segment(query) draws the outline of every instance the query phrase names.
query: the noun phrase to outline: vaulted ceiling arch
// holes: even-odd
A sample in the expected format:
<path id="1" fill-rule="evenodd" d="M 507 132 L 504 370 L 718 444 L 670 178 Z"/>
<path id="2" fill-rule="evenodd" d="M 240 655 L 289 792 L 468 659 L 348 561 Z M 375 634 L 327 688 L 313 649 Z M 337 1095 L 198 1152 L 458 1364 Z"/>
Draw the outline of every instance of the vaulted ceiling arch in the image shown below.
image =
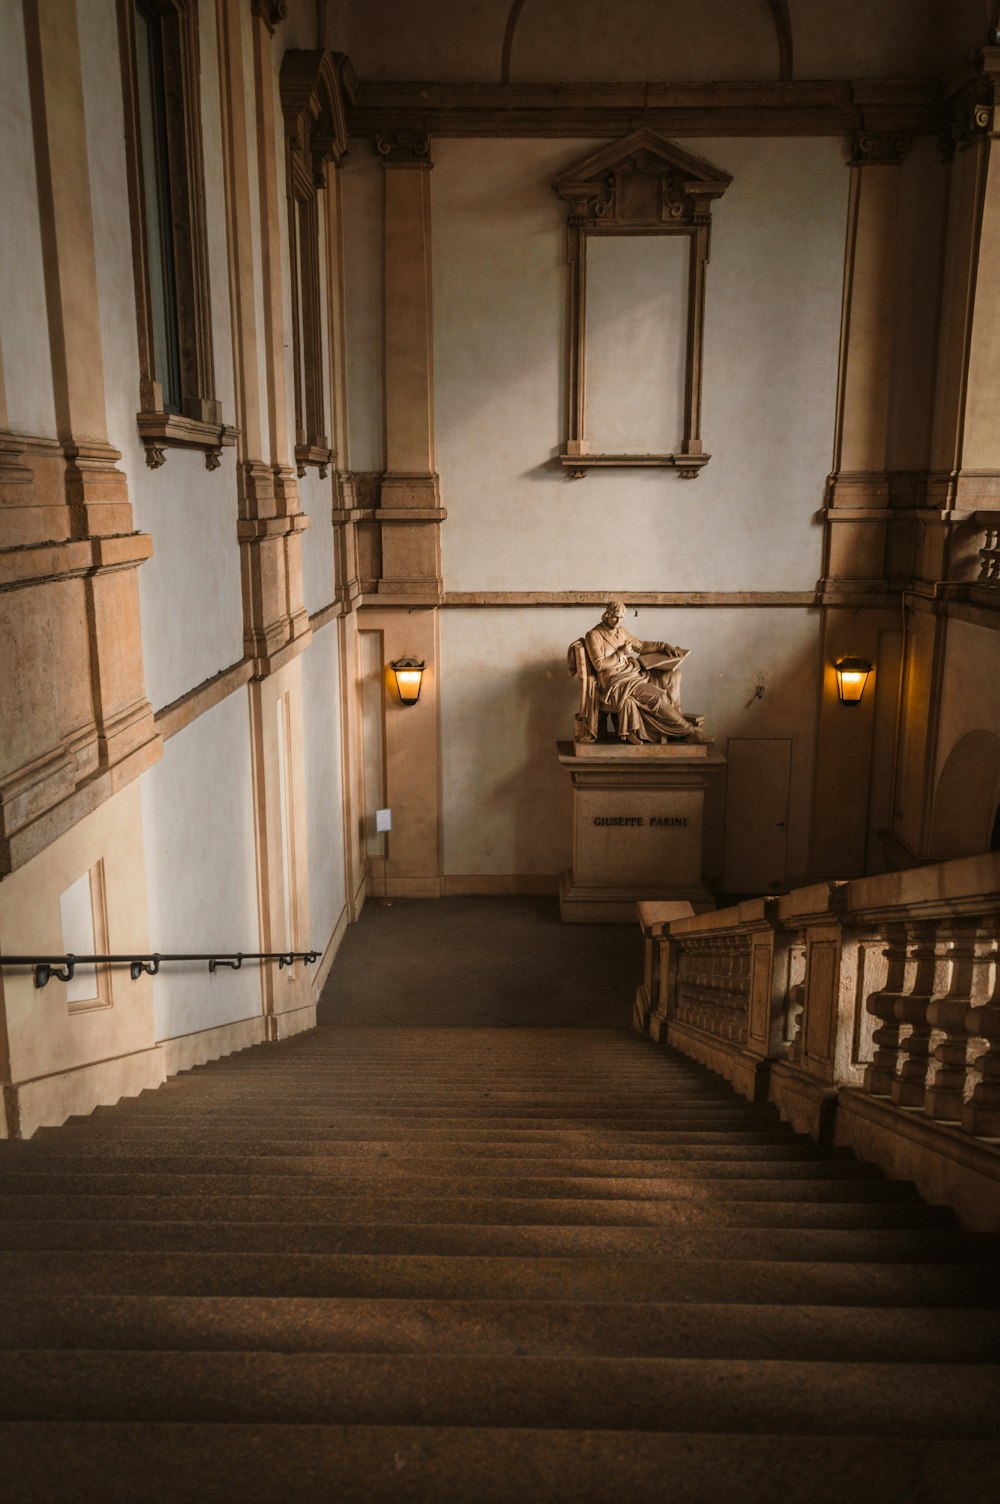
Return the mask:
<path id="1" fill-rule="evenodd" d="M 793 77 L 793 40 L 791 20 L 787 0 L 747 0 L 747 4 L 757 10 L 763 7 L 770 16 L 775 31 L 779 60 L 779 77 L 783 82 Z M 526 5 L 544 5 L 546 0 L 511 0 L 504 33 L 501 57 L 501 81 L 508 84 L 511 80 L 511 64 L 514 39 L 518 24 Z"/>

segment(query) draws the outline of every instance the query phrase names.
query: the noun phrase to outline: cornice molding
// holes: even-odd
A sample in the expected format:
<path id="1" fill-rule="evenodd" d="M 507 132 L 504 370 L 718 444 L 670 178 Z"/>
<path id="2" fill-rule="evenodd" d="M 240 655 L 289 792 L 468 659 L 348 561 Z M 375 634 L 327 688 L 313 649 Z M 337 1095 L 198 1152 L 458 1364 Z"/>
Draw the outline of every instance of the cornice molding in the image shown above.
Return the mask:
<path id="1" fill-rule="evenodd" d="M 937 136 L 949 123 L 948 93 L 937 78 L 925 80 L 791 81 L 668 84 L 592 83 L 517 84 L 386 81 L 360 82 L 347 114 L 351 135 L 467 136 L 620 137 L 645 126 L 671 137 L 739 135 L 808 136 L 853 135 L 860 132 Z"/>

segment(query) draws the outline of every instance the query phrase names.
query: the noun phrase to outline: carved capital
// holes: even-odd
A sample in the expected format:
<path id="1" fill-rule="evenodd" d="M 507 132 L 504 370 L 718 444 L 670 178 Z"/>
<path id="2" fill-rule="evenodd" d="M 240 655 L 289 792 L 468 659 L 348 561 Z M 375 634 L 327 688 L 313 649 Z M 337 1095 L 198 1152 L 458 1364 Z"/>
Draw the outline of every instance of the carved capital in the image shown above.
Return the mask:
<path id="1" fill-rule="evenodd" d="M 851 166 L 878 165 L 900 165 L 911 144 L 911 137 L 907 134 L 895 132 L 881 132 L 861 131 L 854 135 L 850 162 Z"/>
<path id="2" fill-rule="evenodd" d="M 402 132 L 389 134 L 376 134 L 375 139 L 376 150 L 384 167 L 400 166 L 429 168 L 433 166 L 430 147 L 430 137 L 425 134 Z"/>
<path id="3" fill-rule="evenodd" d="M 939 137 L 939 148 L 944 161 L 951 161 L 957 150 L 965 150 L 977 142 L 994 134 L 993 127 L 994 107 L 986 103 L 978 103 L 961 110 Z"/>
<path id="4" fill-rule="evenodd" d="M 287 17 L 288 9 L 287 0 L 251 0 L 251 13 L 263 20 L 272 36 L 277 26 Z"/>

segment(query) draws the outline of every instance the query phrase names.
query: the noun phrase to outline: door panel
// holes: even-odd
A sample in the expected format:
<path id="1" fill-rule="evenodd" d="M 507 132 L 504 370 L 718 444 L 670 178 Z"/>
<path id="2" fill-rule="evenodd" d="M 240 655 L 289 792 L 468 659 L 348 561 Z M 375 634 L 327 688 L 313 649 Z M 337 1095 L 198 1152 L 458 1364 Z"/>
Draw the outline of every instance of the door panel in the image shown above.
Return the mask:
<path id="1" fill-rule="evenodd" d="M 724 874 L 724 891 L 733 894 L 783 892 L 786 882 L 787 823 L 790 785 L 791 738 L 730 738 L 727 748 L 727 781 Z"/>

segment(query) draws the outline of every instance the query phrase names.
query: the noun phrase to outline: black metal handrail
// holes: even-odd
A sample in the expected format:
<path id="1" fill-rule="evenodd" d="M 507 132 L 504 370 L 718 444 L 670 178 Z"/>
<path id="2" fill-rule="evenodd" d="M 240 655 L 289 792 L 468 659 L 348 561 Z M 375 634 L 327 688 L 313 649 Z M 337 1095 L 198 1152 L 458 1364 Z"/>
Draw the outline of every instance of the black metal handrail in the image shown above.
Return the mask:
<path id="1" fill-rule="evenodd" d="M 225 952 L 203 953 L 169 953 L 102 955 L 77 955 L 72 953 L 56 956 L 20 956 L 0 955 L 0 967 L 31 966 L 34 970 L 34 986 L 40 990 L 52 979 L 68 982 L 72 980 L 78 965 L 129 966 L 132 981 L 138 980 L 143 974 L 157 975 L 162 963 L 207 961 L 210 974 L 220 966 L 239 971 L 244 961 L 277 961 L 280 969 L 300 959 L 311 964 L 319 960 L 319 951 L 289 951 L 263 953 Z"/>

